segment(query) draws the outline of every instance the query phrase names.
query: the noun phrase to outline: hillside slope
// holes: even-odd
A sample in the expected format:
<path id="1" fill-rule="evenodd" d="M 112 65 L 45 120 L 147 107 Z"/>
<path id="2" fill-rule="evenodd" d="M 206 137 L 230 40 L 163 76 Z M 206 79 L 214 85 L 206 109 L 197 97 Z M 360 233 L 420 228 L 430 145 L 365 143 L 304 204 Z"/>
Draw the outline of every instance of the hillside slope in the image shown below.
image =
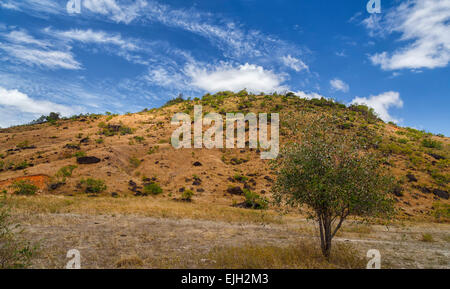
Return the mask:
<path id="1" fill-rule="evenodd" d="M 142 111 L 138 113 L 122 115 L 85 115 L 39 124 L 19 126 L 0 130 L 0 188 L 12 192 L 10 185 L 19 177 L 32 176 L 30 180 L 36 179 L 41 194 L 59 194 L 64 195 L 85 194 L 86 186 L 81 180 L 90 178 L 103 180 L 108 188 L 101 194 L 117 197 L 144 197 L 148 191 L 144 187 L 157 182 L 164 191 L 157 198 L 180 200 L 183 191 L 190 189 L 195 193 L 193 200 L 198 203 L 214 203 L 232 206 L 242 202 L 245 198 L 229 188 L 247 188 L 269 199 L 273 177 L 269 161 L 260 159 L 260 151 L 256 149 L 174 149 L 170 143 L 171 134 L 176 127 L 170 124 L 171 117 L 178 112 L 193 113 L 194 104 L 203 104 L 203 112 L 280 112 L 280 123 L 281 145 L 297 139 L 288 128 L 291 122 L 307 125 L 309 116 L 323 114 L 336 115 L 341 122 L 331 124 L 339 127 L 342 131 L 363 139 L 384 158 L 384 164 L 398 180 L 399 185 L 393 193 L 401 216 L 429 217 L 435 214 L 438 206 L 448 206 L 450 141 L 448 137 L 434 135 L 413 129 L 384 123 L 375 116 L 372 111 L 363 106 L 350 107 L 323 99 L 305 100 L 292 95 L 249 95 L 244 91 L 237 94 L 226 92 L 205 96 L 201 99 L 187 100 L 175 99 L 162 108 Z"/>

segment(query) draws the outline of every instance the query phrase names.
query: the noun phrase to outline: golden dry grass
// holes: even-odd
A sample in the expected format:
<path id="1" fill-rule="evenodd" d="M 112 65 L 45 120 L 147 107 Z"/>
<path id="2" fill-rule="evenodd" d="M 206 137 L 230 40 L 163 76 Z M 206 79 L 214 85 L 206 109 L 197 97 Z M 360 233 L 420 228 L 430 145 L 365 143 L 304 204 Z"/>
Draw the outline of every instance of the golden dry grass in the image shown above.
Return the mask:
<path id="1" fill-rule="evenodd" d="M 324 258 L 318 246 L 311 242 L 305 241 L 294 245 L 290 245 L 285 247 L 267 246 L 260 246 L 252 244 L 248 244 L 238 247 L 221 247 L 215 248 L 209 253 L 207 257 L 210 261 L 210 268 L 216 268 L 247 269 L 293 269 L 334 268 L 363 268 L 366 262 L 351 246 L 344 244 L 334 244 L 331 257 L 329 261 Z"/>
<path id="2" fill-rule="evenodd" d="M 129 214 L 150 217 L 157 217 L 177 219 L 191 219 L 246 223 L 283 223 L 282 217 L 277 212 L 271 211 L 261 211 L 236 208 L 229 206 L 200 203 L 195 202 L 191 203 L 181 202 L 153 197 L 140 198 L 132 197 L 115 198 L 107 197 L 96 197 L 94 198 L 83 195 L 67 196 L 41 195 L 32 197 L 12 196 L 8 197 L 8 204 L 16 214 L 62 213 L 70 213 L 96 215 L 110 215 L 114 214 L 129 215 Z"/>

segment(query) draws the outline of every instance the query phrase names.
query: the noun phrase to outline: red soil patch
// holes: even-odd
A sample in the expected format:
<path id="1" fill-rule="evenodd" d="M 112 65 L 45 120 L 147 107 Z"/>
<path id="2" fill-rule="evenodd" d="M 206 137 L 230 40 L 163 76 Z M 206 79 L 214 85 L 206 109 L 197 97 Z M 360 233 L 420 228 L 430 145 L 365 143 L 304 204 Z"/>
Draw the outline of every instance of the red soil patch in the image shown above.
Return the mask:
<path id="1" fill-rule="evenodd" d="M 8 189 L 8 187 L 12 184 L 17 181 L 25 180 L 30 182 L 41 189 L 43 189 L 46 187 L 48 180 L 49 182 L 50 177 L 46 175 L 33 175 L 31 176 L 25 176 L 13 178 L 1 181 L 0 182 L 0 189 Z"/>

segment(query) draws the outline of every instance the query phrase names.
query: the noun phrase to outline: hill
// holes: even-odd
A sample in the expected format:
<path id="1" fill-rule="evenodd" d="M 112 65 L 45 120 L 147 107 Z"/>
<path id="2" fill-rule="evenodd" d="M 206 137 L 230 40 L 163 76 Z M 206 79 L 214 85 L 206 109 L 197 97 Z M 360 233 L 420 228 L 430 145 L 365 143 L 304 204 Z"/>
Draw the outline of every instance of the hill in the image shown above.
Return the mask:
<path id="1" fill-rule="evenodd" d="M 307 125 L 310 117 L 320 115 L 333 115 L 337 121 L 329 124 L 367 143 L 369 149 L 379 152 L 385 166 L 397 179 L 398 185 L 393 192 L 399 212 L 398 217 L 433 218 L 438 214 L 445 219 L 445 207 L 448 209 L 450 138 L 383 122 L 368 107 L 354 105 L 349 107 L 331 100 L 321 99 L 301 99 L 292 94 L 282 95 L 255 95 L 242 91 L 238 93 L 222 92 L 192 100 L 174 99 L 162 107 L 124 115 L 83 115 L 62 119 L 52 119 L 43 123 L 18 126 L 0 130 L 0 188 L 12 192 L 10 185 L 18 180 L 28 179 L 39 187 L 39 193 L 45 195 L 82 195 L 144 198 L 148 195 L 158 195 L 154 198 L 168 201 L 188 199 L 186 192 L 193 193 L 193 201 L 199 205 L 217 204 L 225 206 L 245 205 L 245 197 L 240 190 L 246 188 L 264 199 L 270 200 L 270 192 L 274 177 L 270 167 L 270 161 L 260 159 L 259 149 L 190 149 L 175 150 L 170 143 L 171 134 L 176 127 L 170 124 L 171 117 L 178 112 L 193 113 L 194 105 L 203 105 L 203 113 L 217 112 L 223 115 L 228 112 L 259 113 L 276 112 L 280 114 L 280 146 L 291 141 L 300 141 L 299 136 L 292 132 L 292 125 Z M 439 211 L 443 206 L 444 214 Z"/>

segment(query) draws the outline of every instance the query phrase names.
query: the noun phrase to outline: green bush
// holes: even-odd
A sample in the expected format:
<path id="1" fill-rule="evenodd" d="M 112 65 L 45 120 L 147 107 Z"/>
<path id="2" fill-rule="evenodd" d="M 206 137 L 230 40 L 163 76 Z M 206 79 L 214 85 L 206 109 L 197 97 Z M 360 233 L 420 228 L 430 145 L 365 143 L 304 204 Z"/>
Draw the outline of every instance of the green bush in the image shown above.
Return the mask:
<path id="1" fill-rule="evenodd" d="M 16 145 L 17 148 L 21 149 L 29 147 L 30 145 L 28 140 L 26 140 Z"/>
<path id="2" fill-rule="evenodd" d="M 79 183 L 79 187 L 82 188 L 85 193 L 92 194 L 97 194 L 102 192 L 106 190 L 108 188 L 103 180 L 99 179 L 87 178 L 89 179 L 82 179 Z"/>
<path id="3" fill-rule="evenodd" d="M 193 195 L 194 197 L 194 192 L 191 190 L 188 189 L 186 190 L 182 193 L 181 199 L 184 201 L 191 202 L 192 200 Z"/>
<path id="4" fill-rule="evenodd" d="M 433 208 L 432 214 L 435 218 L 437 221 L 450 220 L 450 204 L 439 202 L 435 202 L 437 203 L 434 203 L 432 208 Z"/>
<path id="5" fill-rule="evenodd" d="M 254 209 L 266 209 L 268 205 L 268 200 L 263 197 L 262 197 L 256 193 L 249 191 L 251 190 L 244 189 L 245 203 L 247 207 Z"/>
<path id="6" fill-rule="evenodd" d="M 79 151 L 73 154 L 73 156 L 77 158 L 81 157 L 85 157 L 86 155 L 87 154 L 83 151 Z"/>
<path id="7" fill-rule="evenodd" d="M 172 99 L 166 102 L 163 106 L 164 107 L 170 106 L 173 105 L 180 103 L 182 103 L 186 100 L 183 99 L 183 95 L 181 94 L 179 95 L 178 96 L 178 97 Z"/>
<path id="8" fill-rule="evenodd" d="M 442 174 L 437 171 L 438 170 L 433 170 L 430 174 L 433 179 L 435 180 L 437 184 L 442 185 L 447 185 L 450 181 L 450 174 L 446 173 Z"/>
<path id="9" fill-rule="evenodd" d="M 425 138 L 424 140 L 423 138 L 422 145 L 427 148 L 441 149 L 442 147 L 442 143 L 438 141 L 436 141 L 430 138 Z"/>
<path id="10" fill-rule="evenodd" d="M 124 135 L 131 134 L 133 133 L 133 129 L 127 126 L 121 124 L 115 125 L 111 124 L 107 124 L 104 122 L 100 122 L 98 126 L 102 130 L 100 130 L 99 134 L 107 136 Z"/>
<path id="11" fill-rule="evenodd" d="M 14 194 L 21 195 L 34 195 L 37 191 L 39 188 L 30 182 L 28 181 L 22 180 L 21 180 L 14 182 L 10 187 L 14 189 Z"/>
<path id="12" fill-rule="evenodd" d="M 143 189 L 145 194 L 157 195 L 163 193 L 163 189 L 161 188 L 159 184 L 155 183 L 152 183 L 144 185 L 144 189 Z"/>
<path id="13" fill-rule="evenodd" d="M 130 164 L 135 168 L 139 167 L 141 163 L 141 159 L 140 161 L 139 159 L 135 157 L 131 157 L 129 160 Z"/>
<path id="14" fill-rule="evenodd" d="M 154 146 L 150 147 L 148 151 L 147 150 L 147 154 L 151 155 L 152 154 L 156 152 L 157 150 L 158 152 L 159 146 L 155 145 L 157 146 Z"/>
<path id="15" fill-rule="evenodd" d="M 63 178 L 67 177 L 71 177 L 73 172 L 77 167 L 76 165 L 70 165 L 66 166 L 65 166 L 61 168 L 60 168 L 56 174 L 58 176 Z"/>
<path id="16" fill-rule="evenodd" d="M 249 179 L 245 176 L 239 175 L 241 174 L 236 174 L 236 176 L 235 174 L 233 178 L 235 178 L 233 179 L 239 182 L 244 182 L 248 180 Z"/>
<path id="17" fill-rule="evenodd" d="M 423 233 L 425 234 L 422 234 L 422 241 L 425 242 L 433 242 L 433 238 L 431 234 L 427 233 Z"/>

